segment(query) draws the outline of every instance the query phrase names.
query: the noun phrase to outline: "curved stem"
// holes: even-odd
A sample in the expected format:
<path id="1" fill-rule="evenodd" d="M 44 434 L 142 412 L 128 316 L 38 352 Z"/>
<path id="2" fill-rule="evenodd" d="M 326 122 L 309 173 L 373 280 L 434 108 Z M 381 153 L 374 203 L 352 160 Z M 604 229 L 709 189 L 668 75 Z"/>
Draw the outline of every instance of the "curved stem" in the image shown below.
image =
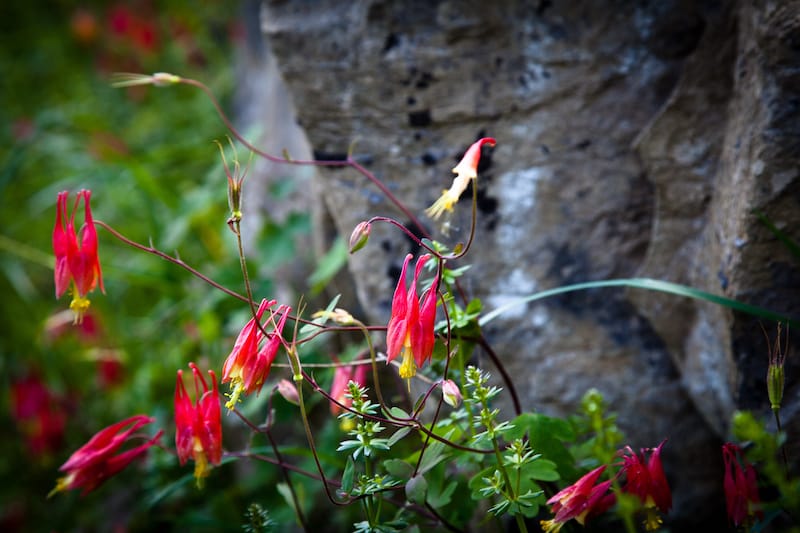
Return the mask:
<path id="1" fill-rule="evenodd" d="M 330 491 L 328 486 L 328 482 L 325 475 L 317 453 L 312 431 L 309 423 L 305 405 L 302 384 L 300 380 L 297 387 L 301 417 L 309 446 L 325 490 L 326 495 L 331 503 L 338 506 L 344 506 L 354 501 L 349 498 L 344 501 L 338 501 Z"/>
<path id="2" fill-rule="evenodd" d="M 277 157 L 257 148 L 242 136 L 227 117 L 221 106 L 211 90 L 204 84 L 196 80 L 187 78 L 180 78 L 179 82 L 198 88 L 203 91 L 211 101 L 224 125 L 237 140 L 254 153 L 274 163 L 328 167 L 351 167 L 379 188 L 386 198 L 400 210 L 420 231 L 425 237 L 429 236 L 427 231 L 416 216 L 374 175 L 350 156 L 346 160 L 330 161 L 308 160 L 295 160 Z"/>
<path id="3" fill-rule="evenodd" d="M 268 404 L 266 425 L 264 432 L 268 439 L 272 448 L 276 458 L 281 464 L 281 470 L 285 482 L 288 486 L 297 518 L 300 525 L 304 531 L 308 531 L 308 527 L 304 515 L 298 496 L 293 483 L 289 475 L 289 471 L 283 466 L 285 463 L 271 432 L 273 411 L 272 407 L 273 390 L 269 398 Z"/>
<path id="4" fill-rule="evenodd" d="M 124 236 L 109 225 L 99 220 L 95 220 L 94 223 L 103 228 L 116 238 L 121 241 L 130 246 L 150 254 L 157 256 L 182 268 L 211 286 L 227 294 L 244 302 L 248 301 L 247 297 L 225 287 L 209 278 L 184 262 L 180 259 L 169 255 L 151 246 L 143 245 Z"/>

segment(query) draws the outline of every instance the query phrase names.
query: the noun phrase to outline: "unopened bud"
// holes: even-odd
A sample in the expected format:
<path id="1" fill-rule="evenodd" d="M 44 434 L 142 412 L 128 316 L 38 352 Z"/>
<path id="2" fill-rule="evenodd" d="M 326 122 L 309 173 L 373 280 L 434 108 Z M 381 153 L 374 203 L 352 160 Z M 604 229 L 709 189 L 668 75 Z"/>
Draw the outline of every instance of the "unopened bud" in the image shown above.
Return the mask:
<path id="1" fill-rule="evenodd" d="M 771 409 L 776 412 L 780 409 L 784 390 L 784 383 L 785 379 L 784 366 L 786 357 L 788 350 L 788 329 L 786 345 L 782 348 L 781 343 L 781 324 L 779 323 L 777 329 L 777 338 L 772 346 L 766 332 L 769 354 L 769 361 L 767 375 L 767 383 L 768 397 L 771 405 Z"/>
<path id="2" fill-rule="evenodd" d="M 349 241 L 349 253 L 352 254 L 364 247 L 367 243 L 371 230 L 371 225 L 365 221 L 358 223 L 351 234 Z"/>
<path id="3" fill-rule="evenodd" d="M 442 382 L 442 392 L 444 401 L 453 408 L 457 408 L 460 406 L 462 399 L 462 395 L 458 387 L 454 381 L 448 379 Z"/>
<path id="4" fill-rule="evenodd" d="M 776 410 L 780 409 L 784 388 L 784 369 L 782 365 L 774 365 L 770 364 L 768 368 L 767 379 L 767 383 L 768 395 L 772 410 Z"/>
<path id="5" fill-rule="evenodd" d="M 286 379 L 281 379 L 277 385 L 277 389 L 280 395 L 287 401 L 295 405 L 299 405 L 299 395 L 297 389 L 294 384 Z"/>

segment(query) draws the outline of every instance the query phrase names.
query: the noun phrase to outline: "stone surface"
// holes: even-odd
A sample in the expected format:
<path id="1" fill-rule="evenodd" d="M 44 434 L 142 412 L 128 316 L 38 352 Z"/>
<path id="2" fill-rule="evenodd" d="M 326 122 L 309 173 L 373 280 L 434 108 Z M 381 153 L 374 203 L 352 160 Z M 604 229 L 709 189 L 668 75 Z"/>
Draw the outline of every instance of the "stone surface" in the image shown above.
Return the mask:
<path id="1" fill-rule="evenodd" d="M 448 238 L 422 212 L 452 180 L 451 169 L 472 141 L 487 134 L 498 139 L 498 146 L 484 157 L 478 182 L 479 214 L 475 247 L 466 261 L 473 265 L 463 285 L 491 309 L 537 291 L 571 283 L 643 275 L 683 283 L 797 317 L 800 313 L 798 261 L 752 213 L 755 208 L 800 242 L 799 118 L 800 2 L 614 2 L 351 1 L 265 2 L 264 28 L 315 154 L 325 158 L 343 157 L 355 141 L 355 156 L 405 203 L 435 238 L 454 244 L 467 238 L 470 203 L 460 202 Z M 572 293 L 515 308 L 485 326 L 485 335 L 515 381 L 524 408 L 560 414 L 572 412 L 589 386 L 604 393 L 633 446 L 654 446 L 669 437 L 664 454 L 675 497 L 674 528 L 723 523 L 719 449 L 735 407 L 765 409 L 766 343 L 756 320 L 711 305 L 650 292 L 606 289 Z M 374 322 L 386 322 L 400 263 L 414 243 L 387 225 L 375 225 L 368 248 L 350 258 L 349 268 L 364 313 Z M 420 232 L 359 173 L 342 169 L 319 172 L 317 190 L 330 219 L 320 232 L 347 235 L 357 223 L 374 215 L 392 216 Z M 798 360 L 789 356 L 785 418 L 796 432 Z M 493 371 L 484 353 L 474 355 L 484 368 Z"/>

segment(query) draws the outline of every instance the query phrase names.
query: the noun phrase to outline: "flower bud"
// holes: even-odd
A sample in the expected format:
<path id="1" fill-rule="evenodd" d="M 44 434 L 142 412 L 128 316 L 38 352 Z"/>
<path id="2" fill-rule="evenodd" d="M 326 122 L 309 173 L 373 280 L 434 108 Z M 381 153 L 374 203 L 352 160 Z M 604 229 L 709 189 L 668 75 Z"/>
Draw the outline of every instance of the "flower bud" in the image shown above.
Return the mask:
<path id="1" fill-rule="evenodd" d="M 769 359 L 767 375 L 767 386 L 768 396 L 772 410 L 776 412 L 780 409 L 784 390 L 784 383 L 785 379 L 784 368 L 786 355 L 788 351 L 788 334 L 786 346 L 782 349 L 781 344 L 781 326 L 779 322 L 777 330 L 777 337 L 775 341 L 774 346 L 770 344 L 769 337 L 767 336 Z"/>
<path id="2" fill-rule="evenodd" d="M 780 409 L 784 387 L 784 369 L 782 365 L 776 365 L 770 364 L 768 368 L 767 381 L 768 397 L 773 411 Z"/>
<path id="3" fill-rule="evenodd" d="M 286 379 L 281 379 L 277 385 L 277 389 L 280 395 L 287 401 L 295 405 L 299 405 L 299 395 L 297 389 L 294 384 Z"/>
<path id="4" fill-rule="evenodd" d="M 461 393 L 454 381 L 448 379 L 442 382 L 442 392 L 444 401 L 453 408 L 457 408 L 460 406 L 462 399 Z"/>
<path id="5" fill-rule="evenodd" d="M 371 225 L 365 221 L 358 223 L 351 234 L 349 241 L 349 253 L 352 254 L 364 247 L 367 243 L 371 230 Z"/>

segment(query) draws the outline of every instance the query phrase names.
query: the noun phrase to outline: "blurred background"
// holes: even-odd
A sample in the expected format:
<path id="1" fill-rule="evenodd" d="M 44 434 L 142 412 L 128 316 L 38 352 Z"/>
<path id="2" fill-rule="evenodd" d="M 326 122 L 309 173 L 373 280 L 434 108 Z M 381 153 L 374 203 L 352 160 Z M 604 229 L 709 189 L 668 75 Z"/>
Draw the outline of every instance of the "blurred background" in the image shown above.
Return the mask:
<path id="1" fill-rule="evenodd" d="M 174 436 L 172 409 L 176 370 L 195 360 L 202 370 L 219 368 L 248 312 L 240 303 L 210 288 L 173 264 L 132 249 L 99 228 L 100 256 L 107 293 L 93 292 L 92 306 L 82 326 L 72 327 L 68 296 L 55 300 L 51 240 L 57 192 L 91 189 L 93 215 L 135 241 L 175 254 L 218 282 L 243 292 L 235 242 L 225 222 L 228 215 L 225 177 L 215 140 L 227 144 L 226 131 L 206 96 L 191 87 L 114 89 L 110 84 L 111 73 L 165 71 L 204 81 L 242 125 L 248 94 L 236 86 L 235 75 L 259 44 L 258 2 L 142 2 L 7 2 L 1 9 L 0 150 L 0 250 L 0 289 L 4 295 L 2 307 L 0 423 L 4 437 L 0 446 L 0 531 L 240 530 L 249 503 L 263 504 L 278 521 L 292 521 L 289 506 L 268 505 L 281 500 L 274 466 L 225 464 L 215 471 L 203 493 L 194 488 L 191 465 L 180 468 L 175 457 L 158 449 L 85 498 L 72 491 L 46 499 L 69 455 L 103 427 L 139 412 L 159 419 L 145 430 L 150 434 L 164 427 L 163 443 L 171 447 Z M 273 294 L 275 273 L 297 253 L 297 238 L 308 233 L 309 214 L 291 210 L 275 220 L 264 214 L 251 251 L 260 258 L 253 278 L 256 295 Z M 291 193 L 291 182 L 260 191 L 278 200 Z M 288 418 L 287 403 L 277 399 L 278 421 Z M 236 446 L 236 434 L 225 434 L 226 445 Z M 265 394 L 251 411 L 264 412 Z M 236 468 L 248 470 L 248 476 L 237 476 Z M 240 148 L 243 166 L 249 154 Z"/>

